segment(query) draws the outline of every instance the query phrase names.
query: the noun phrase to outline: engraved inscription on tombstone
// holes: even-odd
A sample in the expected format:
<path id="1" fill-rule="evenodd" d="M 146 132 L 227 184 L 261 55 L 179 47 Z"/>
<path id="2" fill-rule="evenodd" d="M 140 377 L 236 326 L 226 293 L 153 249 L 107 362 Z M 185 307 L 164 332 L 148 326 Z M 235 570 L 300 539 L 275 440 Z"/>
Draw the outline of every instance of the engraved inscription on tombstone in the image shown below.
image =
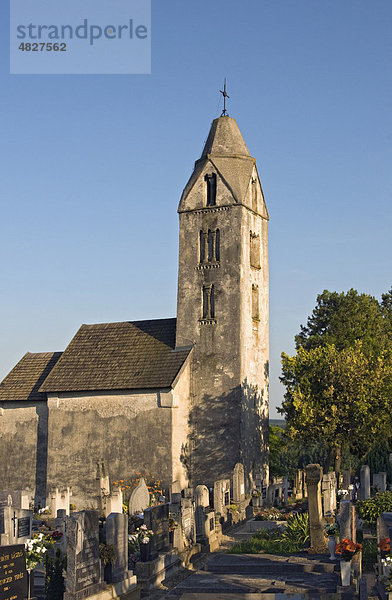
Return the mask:
<path id="1" fill-rule="evenodd" d="M 169 544 L 169 504 L 164 504 L 152 507 L 144 511 L 144 522 L 148 529 L 152 530 L 154 534 L 152 538 L 152 550 L 158 552 L 165 550 Z"/>
<path id="2" fill-rule="evenodd" d="M 67 568 L 66 591 L 64 596 L 64 600 L 80 600 L 96 593 L 105 588 L 105 584 L 101 581 L 101 566 L 99 556 L 99 545 L 98 532 L 99 528 L 98 511 L 92 510 L 85 510 L 87 511 L 76 512 L 69 517 L 67 523 Z"/>
<path id="3" fill-rule="evenodd" d="M 27 584 L 28 580 L 26 570 L 25 551 L 24 545 L 11 545 L 7 546 L 0 546 L 0 600 L 24 600 L 27 596 Z"/>

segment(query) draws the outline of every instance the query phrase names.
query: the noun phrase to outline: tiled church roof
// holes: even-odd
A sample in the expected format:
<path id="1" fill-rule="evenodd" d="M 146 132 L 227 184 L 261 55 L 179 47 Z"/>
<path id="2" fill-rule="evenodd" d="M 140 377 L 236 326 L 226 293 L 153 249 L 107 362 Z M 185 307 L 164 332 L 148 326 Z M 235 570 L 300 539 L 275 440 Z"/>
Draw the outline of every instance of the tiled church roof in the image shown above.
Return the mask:
<path id="1" fill-rule="evenodd" d="M 32 353 L 27 352 L 0 384 L 0 401 L 37 401 L 46 399 L 46 394 L 39 392 L 39 389 L 61 356 L 62 352 Z"/>
<path id="2" fill-rule="evenodd" d="M 86 391 L 125 389 L 146 389 L 170 387 L 190 352 L 191 347 L 175 350 L 176 318 L 143 321 L 82 325 L 64 352 L 60 361 L 40 389 L 45 392 Z"/>

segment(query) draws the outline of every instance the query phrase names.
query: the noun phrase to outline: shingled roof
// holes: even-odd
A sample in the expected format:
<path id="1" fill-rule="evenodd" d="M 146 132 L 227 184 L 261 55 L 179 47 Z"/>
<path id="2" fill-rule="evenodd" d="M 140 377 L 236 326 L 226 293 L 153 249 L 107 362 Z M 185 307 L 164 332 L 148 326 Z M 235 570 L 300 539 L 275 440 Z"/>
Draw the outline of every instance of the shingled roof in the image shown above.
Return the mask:
<path id="1" fill-rule="evenodd" d="M 27 352 L 0 384 L 0 401 L 37 401 L 46 400 L 46 394 L 38 391 L 39 389 L 61 356 L 62 352 L 31 353 Z"/>
<path id="2" fill-rule="evenodd" d="M 119 389 L 139 389 L 166 388 L 170 387 L 190 352 L 192 347 L 175 350 L 176 318 L 143 321 L 82 325 L 64 352 L 59 362 L 41 387 L 41 391 L 52 392 L 112 390 Z"/>

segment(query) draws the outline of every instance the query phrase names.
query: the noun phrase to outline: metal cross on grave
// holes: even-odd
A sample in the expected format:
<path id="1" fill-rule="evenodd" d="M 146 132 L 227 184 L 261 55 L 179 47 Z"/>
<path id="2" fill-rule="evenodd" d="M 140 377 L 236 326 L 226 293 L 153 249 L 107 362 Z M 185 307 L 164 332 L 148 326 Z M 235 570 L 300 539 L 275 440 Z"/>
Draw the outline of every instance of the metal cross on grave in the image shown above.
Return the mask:
<path id="1" fill-rule="evenodd" d="M 14 537 L 16 537 L 17 524 L 18 518 L 16 517 L 16 513 L 14 510 L 14 515 L 12 519 L 11 520 L 13 521 L 14 533 Z"/>

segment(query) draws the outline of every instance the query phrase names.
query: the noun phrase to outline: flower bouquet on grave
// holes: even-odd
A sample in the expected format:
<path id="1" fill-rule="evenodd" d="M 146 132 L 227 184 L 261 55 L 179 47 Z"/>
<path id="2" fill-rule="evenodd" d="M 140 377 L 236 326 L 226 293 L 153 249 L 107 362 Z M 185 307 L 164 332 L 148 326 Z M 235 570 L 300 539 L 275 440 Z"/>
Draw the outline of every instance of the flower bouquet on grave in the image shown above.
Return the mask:
<path id="1" fill-rule="evenodd" d="M 381 557 L 384 558 L 388 556 L 391 550 L 390 538 L 388 537 L 380 540 L 379 544 L 378 542 L 378 547 L 380 551 Z"/>
<path id="2" fill-rule="evenodd" d="M 136 531 L 139 547 L 140 557 L 142 562 L 146 562 L 150 560 L 150 543 L 152 538 L 154 534 L 153 531 L 149 530 L 145 524 L 142 524 Z"/>
<path id="3" fill-rule="evenodd" d="M 52 547 L 54 541 L 51 536 L 46 536 L 42 533 L 38 533 L 33 535 L 31 539 L 28 539 L 25 543 L 26 569 L 29 571 L 33 570 L 37 565 L 43 562 L 46 553 L 48 549 Z"/>
<path id="4" fill-rule="evenodd" d="M 354 555 L 358 553 L 362 548 L 362 544 L 356 543 L 349 539 L 343 538 L 340 543 L 336 547 L 335 552 L 343 561 L 347 562 L 351 561 Z"/>

